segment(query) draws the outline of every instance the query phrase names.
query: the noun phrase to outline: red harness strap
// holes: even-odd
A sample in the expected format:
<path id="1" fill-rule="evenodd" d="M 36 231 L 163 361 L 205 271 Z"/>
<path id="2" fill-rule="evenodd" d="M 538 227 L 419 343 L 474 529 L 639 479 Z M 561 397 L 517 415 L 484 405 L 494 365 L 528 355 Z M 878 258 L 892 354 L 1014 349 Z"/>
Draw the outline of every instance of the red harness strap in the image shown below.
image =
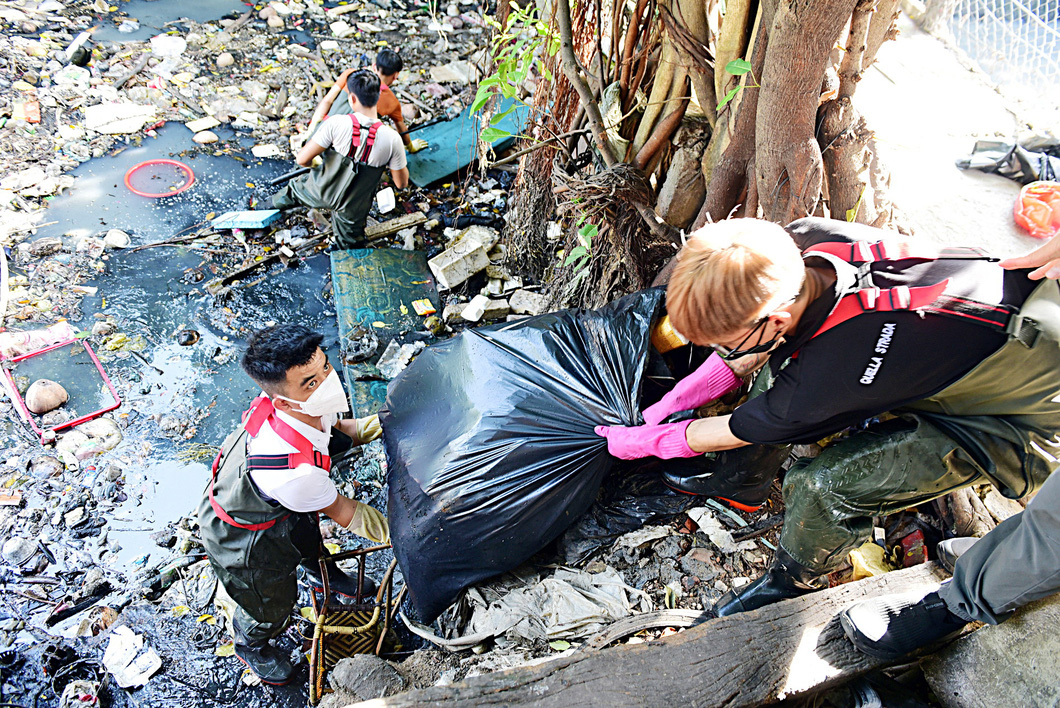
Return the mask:
<path id="1" fill-rule="evenodd" d="M 382 121 L 377 121 L 370 126 L 366 140 L 364 149 L 359 159 L 354 156 L 361 144 L 360 137 L 360 132 L 363 127 L 359 120 L 352 114 L 348 114 L 352 123 L 351 147 L 347 156 L 360 162 L 366 162 L 372 151 L 378 129 L 382 125 Z"/>
<path id="2" fill-rule="evenodd" d="M 921 310 L 929 307 L 942 295 L 949 283 L 948 279 L 934 285 L 917 287 L 902 286 L 882 290 L 876 287 L 862 289 L 841 298 L 835 307 L 815 334 L 815 337 L 865 312 L 883 312 L 905 310 Z"/>
<path id="3" fill-rule="evenodd" d="M 808 247 L 804 252 L 804 256 L 819 253 L 832 255 L 854 265 L 882 261 L 955 259 L 962 260 L 998 260 L 981 249 L 970 247 L 949 247 L 940 249 L 927 244 L 883 240 L 876 242 L 824 242 Z"/>
<path id="4" fill-rule="evenodd" d="M 268 421 L 272 429 L 286 442 L 299 451 L 288 455 L 288 467 L 292 469 L 304 462 L 329 471 L 331 462 L 330 457 L 319 453 L 305 437 L 274 415 L 275 410 L 270 398 L 260 395 L 252 404 L 250 409 L 243 414 L 244 428 L 253 438 L 257 435 L 263 423 Z M 224 523 L 246 530 L 256 531 L 270 528 L 280 521 L 287 518 L 289 514 L 279 518 L 256 524 L 244 524 L 237 521 L 223 509 L 215 497 L 214 488 L 222 455 L 220 450 L 212 465 L 209 497 L 212 509 Z"/>
<path id="5" fill-rule="evenodd" d="M 933 285 L 912 287 L 902 286 L 886 289 L 875 287 L 862 288 L 842 297 L 813 336 L 817 336 L 865 312 L 914 311 L 928 312 L 965 318 L 1004 332 L 1012 311 L 1008 308 L 944 294 L 951 281 L 947 279 Z M 954 259 L 965 260 L 996 260 L 980 249 L 961 247 L 938 249 L 922 244 L 880 241 L 875 243 L 863 242 L 825 242 L 807 248 L 802 254 L 809 256 L 817 253 L 831 255 L 845 262 L 867 268 L 866 264 L 884 261 Z"/>
<path id="6" fill-rule="evenodd" d="M 285 442 L 296 448 L 298 452 L 289 454 L 290 468 L 292 469 L 303 463 L 319 467 L 325 470 L 330 470 L 331 458 L 317 451 L 307 439 L 274 414 L 275 410 L 271 400 L 265 396 L 259 396 L 252 404 L 251 408 L 244 414 L 244 428 L 252 437 L 256 437 L 263 423 L 268 421 L 272 429 Z"/>

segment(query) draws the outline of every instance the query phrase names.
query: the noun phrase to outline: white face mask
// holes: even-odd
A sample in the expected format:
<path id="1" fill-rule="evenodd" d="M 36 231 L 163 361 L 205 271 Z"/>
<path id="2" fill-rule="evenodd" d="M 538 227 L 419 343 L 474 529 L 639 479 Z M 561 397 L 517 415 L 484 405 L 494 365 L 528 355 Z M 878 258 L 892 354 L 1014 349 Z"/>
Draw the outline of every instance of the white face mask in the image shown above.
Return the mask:
<path id="1" fill-rule="evenodd" d="M 318 417 L 344 413 L 350 410 L 348 400 L 337 373 L 334 369 L 304 402 L 277 395 L 276 397 L 284 400 L 294 405 L 297 411 L 309 416 Z"/>

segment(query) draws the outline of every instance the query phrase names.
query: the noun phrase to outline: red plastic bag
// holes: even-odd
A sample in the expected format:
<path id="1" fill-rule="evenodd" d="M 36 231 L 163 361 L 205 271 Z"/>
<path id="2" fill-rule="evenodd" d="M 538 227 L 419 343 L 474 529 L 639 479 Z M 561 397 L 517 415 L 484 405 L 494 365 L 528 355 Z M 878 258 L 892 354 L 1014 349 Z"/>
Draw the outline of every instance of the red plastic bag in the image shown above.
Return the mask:
<path id="1" fill-rule="evenodd" d="M 1014 219 L 1019 226 L 1035 237 L 1045 239 L 1050 238 L 1060 232 L 1060 182 L 1046 181 L 1037 181 L 1023 186 L 1014 208 Z"/>

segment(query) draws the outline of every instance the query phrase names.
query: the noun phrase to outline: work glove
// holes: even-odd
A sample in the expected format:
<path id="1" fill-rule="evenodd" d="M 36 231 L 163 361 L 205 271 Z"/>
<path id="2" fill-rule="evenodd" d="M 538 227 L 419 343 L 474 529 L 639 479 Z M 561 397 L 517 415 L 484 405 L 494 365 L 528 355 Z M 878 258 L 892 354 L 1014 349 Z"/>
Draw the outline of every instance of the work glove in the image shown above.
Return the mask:
<path id="1" fill-rule="evenodd" d="M 317 155 L 312 160 L 310 164 L 310 168 L 319 168 L 323 163 L 321 156 Z"/>
<path id="2" fill-rule="evenodd" d="M 359 445 L 363 445 L 380 437 L 382 433 L 380 422 L 377 413 L 369 416 L 355 419 L 353 423 L 354 434 L 351 436 L 355 444 Z"/>
<path id="3" fill-rule="evenodd" d="M 424 139 L 412 139 L 407 149 L 407 151 L 414 154 L 428 147 L 429 143 Z"/>
<path id="4" fill-rule="evenodd" d="M 379 510 L 355 500 L 356 508 L 350 523 L 344 528 L 358 535 L 379 544 L 390 543 L 390 532 L 386 517 Z"/>
<path id="5" fill-rule="evenodd" d="M 673 389 L 657 402 L 643 411 L 642 416 L 648 425 L 657 425 L 675 412 L 698 408 L 739 387 L 742 381 L 725 363 L 717 353 L 712 353 L 697 370 L 679 381 Z"/>
<path id="6" fill-rule="evenodd" d="M 686 420 L 680 422 L 661 425 L 648 425 L 632 427 L 618 426 L 598 426 L 594 429 L 597 434 L 607 439 L 608 451 L 614 457 L 629 460 L 653 456 L 662 459 L 693 457 L 703 453 L 695 452 L 689 447 L 686 438 L 686 429 L 692 421 Z"/>

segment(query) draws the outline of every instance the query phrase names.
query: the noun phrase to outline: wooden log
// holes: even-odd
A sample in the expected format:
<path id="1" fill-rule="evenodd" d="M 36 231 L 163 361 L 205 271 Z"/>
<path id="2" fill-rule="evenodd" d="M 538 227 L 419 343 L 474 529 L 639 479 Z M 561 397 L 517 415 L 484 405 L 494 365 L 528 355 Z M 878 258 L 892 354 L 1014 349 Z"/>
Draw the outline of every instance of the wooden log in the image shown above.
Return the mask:
<path id="1" fill-rule="evenodd" d="M 860 599 L 892 593 L 934 589 L 945 576 L 935 563 L 929 563 L 825 590 L 742 614 L 716 619 L 659 641 L 576 653 L 543 664 L 477 676 L 449 686 L 423 689 L 355 704 L 356 708 L 408 708 L 414 706 L 537 706 L 561 708 L 586 705 L 605 705 L 614 707 L 683 706 L 738 708 L 766 704 L 827 688 L 883 666 L 886 663 L 858 653 L 844 636 L 837 613 Z"/>
<path id="2" fill-rule="evenodd" d="M 404 215 L 368 226 L 365 231 L 365 236 L 366 240 L 371 241 L 395 234 L 399 231 L 424 223 L 427 219 L 426 215 L 418 211 Z"/>

